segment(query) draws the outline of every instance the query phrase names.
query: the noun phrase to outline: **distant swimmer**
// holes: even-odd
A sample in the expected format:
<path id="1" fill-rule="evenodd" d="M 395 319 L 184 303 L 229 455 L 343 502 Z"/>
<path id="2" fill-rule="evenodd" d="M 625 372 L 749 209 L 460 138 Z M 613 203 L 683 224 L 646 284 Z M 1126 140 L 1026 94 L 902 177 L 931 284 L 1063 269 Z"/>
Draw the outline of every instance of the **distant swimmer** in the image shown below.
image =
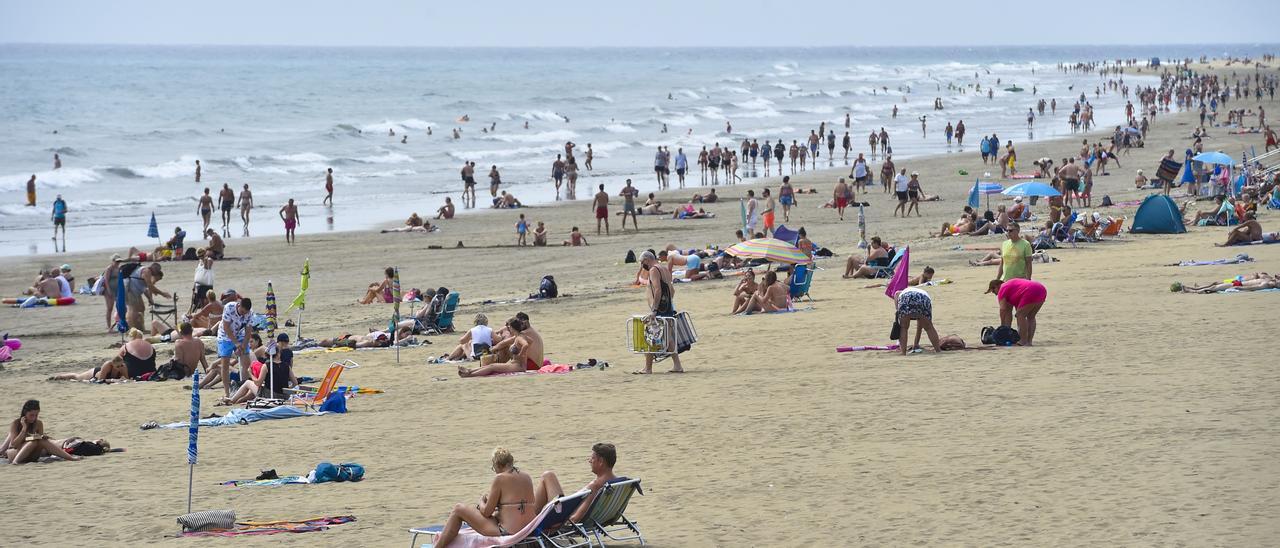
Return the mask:
<path id="1" fill-rule="evenodd" d="M 895 104 L 892 109 L 892 118 L 896 119 L 898 112 L 898 108 L 896 104 Z"/>
<path id="2" fill-rule="evenodd" d="M 433 135 L 432 128 L 429 126 L 428 125 L 427 131 L 427 135 L 429 136 Z"/>
<path id="3" fill-rule="evenodd" d="M 286 241 L 291 245 L 296 242 L 295 232 L 300 220 L 297 207 L 293 198 L 290 198 L 285 206 L 280 209 L 279 214 L 284 224 L 286 232 Z"/>
<path id="4" fill-rule="evenodd" d="M 403 136 L 401 142 L 403 144 L 407 144 L 407 134 Z"/>
<path id="5" fill-rule="evenodd" d="M 394 137 L 395 135 L 394 129 L 393 128 L 389 128 L 389 136 Z"/>
<path id="6" fill-rule="evenodd" d="M 36 204 L 36 175 L 33 174 L 26 184 L 27 206 L 34 207 Z"/>
<path id="7" fill-rule="evenodd" d="M 496 131 L 496 122 L 492 122 L 490 127 L 489 129 L 491 132 Z"/>
<path id="8" fill-rule="evenodd" d="M 54 153 L 54 164 L 53 169 L 56 170 L 61 168 L 62 167 L 62 163 L 60 157 L 58 153 Z"/>
<path id="9" fill-rule="evenodd" d="M 727 135 L 732 133 L 732 127 L 731 122 L 727 121 L 726 122 L 726 127 L 725 131 Z"/>
<path id="10" fill-rule="evenodd" d="M 325 186 L 326 196 L 321 205 L 326 205 L 333 206 L 333 201 L 334 186 L 333 179 L 333 172 L 332 168 L 328 168 L 326 174 Z"/>
<path id="11" fill-rule="evenodd" d="M 851 124 L 851 118 L 849 113 L 846 113 L 844 122 L 844 126 L 846 129 L 850 128 Z"/>
<path id="12" fill-rule="evenodd" d="M 452 130 L 452 137 L 455 141 L 456 140 L 460 138 L 460 135 L 458 129 L 457 130 L 456 128 Z"/>
<path id="13" fill-rule="evenodd" d="M 673 94 L 670 91 L 667 98 L 669 100 L 674 100 Z"/>
<path id="14" fill-rule="evenodd" d="M 528 128 L 529 130 L 529 122 L 526 120 L 523 125 L 523 128 L 527 130 Z"/>
<path id="15" fill-rule="evenodd" d="M 663 123 L 661 133 L 668 133 L 668 127 L 666 123 Z"/>
<path id="16" fill-rule="evenodd" d="M 199 160 L 195 160 L 195 182 L 201 182 L 201 174 L 202 170 L 201 165 Z"/>
<path id="17" fill-rule="evenodd" d="M 203 194 L 198 200 L 197 213 L 201 216 L 203 223 L 202 234 L 208 233 L 211 220 L 211 215 L 213 211 L 214 205 L 213 199 L 210 193 L 210 189 L 206 187 Z"/>
<path id="18" fill-rule="evenodd" d="M 457 122 L 461 123 L 465 123 L 470 121 L 470 119 L 469 115 L 464 114 L 456 120 Z"/>

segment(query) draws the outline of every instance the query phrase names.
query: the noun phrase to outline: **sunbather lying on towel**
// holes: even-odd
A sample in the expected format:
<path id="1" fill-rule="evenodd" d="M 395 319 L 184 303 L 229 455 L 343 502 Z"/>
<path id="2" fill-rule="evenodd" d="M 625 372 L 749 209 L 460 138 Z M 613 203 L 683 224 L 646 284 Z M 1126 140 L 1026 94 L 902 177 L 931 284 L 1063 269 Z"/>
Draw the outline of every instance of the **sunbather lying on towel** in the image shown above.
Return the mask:
<path id="1" fill-rule="evenodd" d="M 333 338 L 323 339 L 318 342 L 318 345 L 325 348 L 339 347 L 354 348 L 374 348 L 387 347 L 391 345 L 391 338 L 390 334 L 384 331 L 372 331 L 366 335 L 358 335 L 346 334 Z"/>
<path id="2" fill-rule="evenodd" d="M 542 366 L 544 357 L 544 343 L 539 333 L 525 320 L 513 318 L 507 321 L 506 328 L 515 335 L 494 345 L 494 350 L 500 350 L 504 347 L 509 348 L 510 360 L 504 362 L 490 361 L 489 355 L 481 359 L 482 366 L 473 370 L 460 365 L 458 369 L 459 377 L 486 376 L 496 374 L 515 373 L 538 369 Z"/>
<path id="3" fill-rule="evenodd" d="M 539 514 L 542 507 L 535 505 L 535 494 L 531 477 L 514 466 L 514 457 L 504 448 L 496 448 L 493 453 L 491 468 L 496 474 L 488 493 L 481 498 L 480 504 L 472 505 L 460 503 L 454 506 L 441 532 L 433 544 L 437 546 L 448 546 L 456 537 L 464 522 L 478 533 L 487 536 L 504 536 L 520 531 Z"/>
<path id="4" fill-rule="evenodd" d="M 1280 275 L 1270 275 L 1266 273 L 1256 273 L 1251 275 L 1241 276 L 1219 282 L 1212 282 L 1200 285 L 1185 286 L 1176 281 L 1170 288 L 1173 292 L 1195 293 L 1205 294 L 1223 292 L 1231 290 L 1238 291 L 1258 291 L 1280 287 Z"/>
<path id="5" fill-rule="evenodd" d="M 54 374 L 47 379 L 54 381 L 74 380 L 79 381 L 88 381 L 107 382 L 119 379 L 125 379 L 127 372 L 122 356 L 118 354 L 105 362 L 100 366 L 92 368 L 80 373 L 71 372 Z"/>

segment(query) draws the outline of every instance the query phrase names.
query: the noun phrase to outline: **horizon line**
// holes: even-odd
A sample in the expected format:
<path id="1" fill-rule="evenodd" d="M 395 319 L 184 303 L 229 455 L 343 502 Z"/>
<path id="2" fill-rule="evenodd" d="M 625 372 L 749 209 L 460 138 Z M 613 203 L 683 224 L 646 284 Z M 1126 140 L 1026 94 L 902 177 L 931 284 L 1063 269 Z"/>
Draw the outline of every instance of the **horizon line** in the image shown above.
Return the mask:
<path id="1" fill-rule="evenodd" d="M 1171 42 L 1167 43 L 1042 43 L 1038 44 L 1014 43 L 970 45 L 966 44 L 919 44 L 896 46 L 850 44 L 844 45 L 768 45 L 762 46 L 740 45 L 507 45 L 386 45 L 364 44 L 281 44 L 259 43 L 231 44 L 184 42 L 156 43 L 132 42 L 0 42 L 0 46 L 68 46 L 191 47 L 274 48 L 363 49 L 485 49 L 498 50 L 521 49 L 632 49 L 655 50 L 687 49 L 907 49 L 956 48 L 989 49 L 1008 47 L 1092 47 L 1096 48 L 1117 47 L 1161 47 L 1274 46 L 1280 48 L 1280 42 L 1242 41 L 1238 42 L 1192 43 Z"/>

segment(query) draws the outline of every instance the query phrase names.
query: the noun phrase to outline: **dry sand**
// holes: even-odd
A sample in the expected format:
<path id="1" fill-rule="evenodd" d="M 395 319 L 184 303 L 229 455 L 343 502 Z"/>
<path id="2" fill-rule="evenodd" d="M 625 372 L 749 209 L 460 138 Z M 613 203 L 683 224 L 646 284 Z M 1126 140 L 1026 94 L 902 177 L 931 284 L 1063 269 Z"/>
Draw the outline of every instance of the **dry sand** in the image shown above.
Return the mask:
<path id="1" fill-rule="evenodd" d="M 575 223 L 590 237 L 590 248 L 513 248 L 516 212 L 462 216 L 434 234 L 323 233 L 305 218 L 298 246 L 286 247 L 281 236 L 229 241 L 229 254 L 252 259 L 217 263 L 217 283 L 259 297 L 272 279 L 283 303 L 295 293 L 302 259 L 310 257 L 314 276 L 302 334 L 314 338 L 384 326 L 391 306 L 352 304 L 385 265 L 399 265 L 405 287 L 447 286 L 463 293 L 458 324 L 483 311 L 496 323 L 523 309 L 545 337 L 550 360 L 571 363 L 594 357 L 614 364 L 607 370 L 461 381 L 450 366 L 423 363 L 448 349 L 457 336 L 431 337 L 432 346 L 395 351 L 298 354 L 296 372 L 320 377 L 332 358 L 354 358 L 364 367 L 346 373 L 342 381 L 387 391 L 351 400 L 348 414 L 201 430 L 195 509 L 233 508 L 242 518 L 281 519 L 353 513 L 359 521 L 320 533 L 237 539 L 237 545 L 402 545 L 408 527 L 442 522 L 452 503 L 477 498 L 489 482 L 488 455 L 494 446 L 508 447 L 526 472 L 556 469 L 568 487 L 587 482 L 589 445 L 606 440 L 619 446 L 618 473 L 643 478 L 645 491 L 628 510 L 654 546 L 759 545 L 1267 545 L 1275 540 L 1280 488 L 1279 383 L 1269 331 L 1280 302 L 1278 294 L 1172 295 L 1168 285 L 1280 269 L 1280 245 L 1247 248 L 1259 261 L 1248 265 L 1183 268 L 1159 266 L 1182 259 L 1214 259 L 1243 251 L 1216 249 L 1226 230 L 1198 227 L 1178 236 L 1131 235 L 1052 253 L 1062 261 L 1034 267 L 1049 292 L 1035 347 L 913 356 L 874 352 L 836 354 L 837 344 L 885 344 L 893 308 L 881 290 L 839 278 L 845 256 L 856 251 L 856 214 L 843 224 L 818 204 L 829 196 L 837 170 L 796 176 L 797 187 L 817 186 L 820 199 L 803 195 L 791 222 L 841 254 L 816 274 L 811 312 L 730 317 L 731 281 L 678 285 L 675 303 L 692 314 L 702 341 L 684 359 L 687 375 L 632 376 L 643 360 L 625 351 L 624 318 L 646 310 L 642 293 L 624 286 L 636 268 L 620 263 L 627 249 L 731 243 L 740 196 L 755 185 L 724 187 L 712 221 L 641 220 L 642 231 L 595 237 L 588 201 L 522 209 L 531 221 L 546 220 L 557 243 Z M 165 542 L 186 505 L 185 430 L 138 431 L 139 423 L 184 420 L 190 394 L 175 382 L 106 386 L 42 380 L 50 373 L 90 368 L 110 354 L 100 298 L 74 306 L 32 311 L 0 310 L 0 326 L 27 344 L 0 374 L 0 411 L 8 420 L 28 397 L 42 400 L 44 422 L 53 436 L 105 437 L 129 452 L 67 463 L 0 468 L 4 544 L 138 545 Z M 901 162 L 946 201 L 923 204 L 923 219 L 892 219 L 893 200 L 877 191 L 868 194 L 868 233 L 912 248 L 912 273 L 929 264 L 954 284 L 932 288 L 938 329 L 976 343 L 980 327 L 998 322 L 995 300 L 982 292 L 996 269 L 964 266 L 981 252 L 953 251 L 956 244 L 993 248 L 1000 237 L 930 240 L 926 233 L 958 215 L 973 176 L 984 171 L 975 146 L 983 128 L 971 128 L 967 151 Z M 1134 168 L 1152 172 L 1162 151 L 1187 147 L 1190 116 L 1160 116 L 1147 143 L 1095 184 L 1095 196 L 1131 201 Z M 357 484 L 239 488 L 214 485 L 274 468 L 282 474 L 304 473 L 322 460 L 362 462 L 368 478 Z M 70 262 L 82 278 L 106 263 L 109 252 L 0 260 L 0 286 L 17 290 L 43 265 Z M 554 274 L 567 298 L 541 304 L 481 305 L 526 296 L 544 274 Z M 1022 160 L 1070 154 L 1077 141 L 1025 142 L 1013 135 Z M 1261 135 L 1228 136 L 1217 130 L 1207 146 L 1237 155 L 1243 146 L 1262 146 Z M 168 264 L 164 288 L 189 296 L 190 266 Z M 211 405 L 221 391 L 205 391 L 203 413 L 227 411 Z M 1277 214 L 1262 211 L 1263 227 L 1276 231 Z M 426 249 L 463 240 L 467 249 Z M 202 546 L 231 541 L 185 540 Z M 1065 114 L 1040 121 L 1065 124 Z"/>

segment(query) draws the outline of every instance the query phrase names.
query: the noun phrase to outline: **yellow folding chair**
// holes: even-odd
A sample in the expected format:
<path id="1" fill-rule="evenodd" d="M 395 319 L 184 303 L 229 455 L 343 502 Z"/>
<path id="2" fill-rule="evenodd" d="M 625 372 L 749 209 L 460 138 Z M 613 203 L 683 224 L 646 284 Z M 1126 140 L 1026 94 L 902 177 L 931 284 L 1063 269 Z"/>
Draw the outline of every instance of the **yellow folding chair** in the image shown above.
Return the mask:
<path id="1" fill-rule="evenodd" d="M 333 362 L 326 373 L 319 386 L 313 389 L 302 384 L 296 388 L 287 388 L 286 391 L 293 393 L 289 400 L 289 404 L 303 406 L 307 408 L 317 408 L 322 405 L 336 387 L 341 374 L 344 369 L 351 369 L 361 367 L 358 363 L 351 360 L 346 360 L 342 362 Z"/>

